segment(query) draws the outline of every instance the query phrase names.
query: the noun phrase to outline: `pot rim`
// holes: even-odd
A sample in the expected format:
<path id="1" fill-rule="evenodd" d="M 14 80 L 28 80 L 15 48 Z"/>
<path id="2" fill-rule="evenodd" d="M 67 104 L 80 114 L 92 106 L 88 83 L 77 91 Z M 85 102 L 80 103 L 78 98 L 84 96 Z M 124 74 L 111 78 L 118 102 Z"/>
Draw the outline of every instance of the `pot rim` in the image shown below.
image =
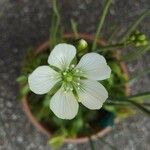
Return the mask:
<path id="1" fill-rule="evenodd" d="M 39 131 L 47 136 L 51 136 L 51 134 L 49 130 L 45 128 L 42 124 L 37 121 L 30 110 L 27 98 L 29 97 L 25 96 L 22 99 L 22 106 L 24 111 L 28 118 L 31 122 L 38 130 Z M 87 141 L 90 139 L 86 136 L 82 136 L 84 137 L 68 138 L 65 139 L 65 143 L 76 143 L 76 144 L 88 142 Z M 112 128 L 113 127 L 109 126 L 105 128 L 104 128 L 96 133 L 91 135 L 91 139 L 94 140 L 95 140 L 100 137 L 102 137 L 108 133 Z M 49 41 L 46 41 L 41 44 L 36 48 L 34 50 L 35 54 L 38 54 L 42 52 L 48 48 L 49 46 Z M 92 41 L 94 37 L 92 35 L 84 33 L 80 33 L 79 36 L 79 38 L 82 38 L 89 41 Z M 123 72 L 126 74 L 126 75 L 128 79 L 128 70 L 126 64 L 124 62 L 120 62 L 120 66 Z M 72 33 L 65 33 L 63 37 L 64 38 L 75 38 L 75 35 Z M 125 87 L 125 91 L 126 95 L 129 95 L 130 91 L 130 89 L 128 84 L 126 84 Z M 104 40 L 100 40 L 100 39 L 96 42 L 99 44 L 105 46 L 106 44 Z M 118 51 L 116 51 L 116 58 L 120 60 L 121 58 L 121 53 Z M 118 121 L 118 119 L 116 119 L 115 122 L 116 124 Z"/>

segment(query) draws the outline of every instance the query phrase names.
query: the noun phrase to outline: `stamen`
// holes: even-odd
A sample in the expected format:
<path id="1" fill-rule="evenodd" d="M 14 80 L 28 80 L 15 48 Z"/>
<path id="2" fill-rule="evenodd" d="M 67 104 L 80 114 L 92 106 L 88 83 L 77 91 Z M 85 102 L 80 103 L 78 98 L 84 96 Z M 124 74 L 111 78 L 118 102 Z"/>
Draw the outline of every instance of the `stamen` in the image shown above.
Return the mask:
<path id="1" fill-rule="evenodd" d="M 79 69 L 76 69 L 75 72 L 78 73 L 79 71 Z"/>
<path id="2" fill-rule="evenodd" d="M 63 72 L 63 75 L 67 75 L 67 72 Z"/>
<path id="3" fill-rule="evenodd" d="M 78 81 L 77 85 L 81 85 Z"/>
<path id="4" fill-rule="evenodd" d="M 76 66 L 73 64 L 72 63 L 71 68 L 74 68 Z"/>
<path id="5" fill-rule="evenodd" d="M 79 90 L 80 88 L 78 85 L 77 89 Z"/>
<path id="6" fill-rule="evenodd" d="M 67 92 L 68 91 L 64 91 L 65 95 Z"/>

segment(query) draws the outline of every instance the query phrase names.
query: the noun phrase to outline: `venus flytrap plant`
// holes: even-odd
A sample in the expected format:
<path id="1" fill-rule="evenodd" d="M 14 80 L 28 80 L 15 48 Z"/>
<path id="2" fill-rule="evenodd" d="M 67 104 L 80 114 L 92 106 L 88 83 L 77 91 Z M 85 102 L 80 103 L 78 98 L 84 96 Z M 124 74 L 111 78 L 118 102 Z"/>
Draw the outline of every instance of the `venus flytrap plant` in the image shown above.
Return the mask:
<path id="1" fill-rule="evenodd" d="M 144 102 L 143 97 L 149 97 L 149 92 L 127 97 L 125 91 L 126 90 L 125 85 L 128 81 L 127 74 L 121 69 L 123 69 L 120 64 L 121 61 L 130 61 L 135 59 L 149 51 L 149 46 L 147 37 L 143 33 L 137 32 L 137 28 L 141 21 L 149 14 L 149 10 L 142 13 L 137 20 L 133 23 L 116 43 L 110 41 L 116 36 L 116 34 L 120 28 L 115 31 L 106 43 L 106 45 L 100 45 L 96 42 L 101 38 L 102 33 L 101 33 L 108 10 L 113 0 L 106 0 L 106 2 L 93 40 L 86 39 L 86 42 L 78 32 L 77 26 L 78 24 L 72 18 L 71 24 L 74 35 L 70 38 L 62 38 L 62 27 L 60 24 L 61 18 L 57 6 L 57 0 L 52 1 L 53 14 L 50 32 L 50 45 L 43 52 L 43 54 L 35 55 L 32 50 L 27 57 L 22 70 L 22 76 L 17 80 L 21 85 L 21 95 L 32 100 L 28 101 L 31 106 L 31 112 L 40 123 L 50 127 L 50 131 L 54 127 L 53 137 L 49 140 L 49 144 L 59 147 L 62 145 L 66 138 L 82 136 L 86 136 L 86 131 L 90 140 L 91 149 L 94 149 L 94 147 L 91 136 L 95 131 L 92 126 L 90 127 L 92 131 L 85 129 L 85 125 L 92 125 L 94 119 L 96 119 L 96 128 L 105 127 L 112 125 L 107 123 L 110 120 L 105 116 L 101 116 L 105 110 L 105 115 L 111 114 L 114 118 L 120 116 L 128 116 L 131 114 L 134 107 L 139 109 L 149 115 L 150 113 L 148 106 L 150 104 Z M 129 53 L 118 60 L 114 55 L 116 49 L 126 48 L 130 46 L 139 47 L 139 48 Z M 102 142 L 108 145 L 113 149 L 115 148 L 100 138 Z M 85 107 L 81 106 L 79 110 L 79 103 L 82 103 Z M 143 74 L 149 72 L 147 69 Z M 89 109 L 98 111 L 88 111 L 88 109 Z M 76 48 L 72 45 L 66 43 L 74 44 Z M 142 77 L 140 73 L 137 77 Z M 48 52 L 53 49 L 50 54 Z M 100 122 L 104 124 L 100 126 Z M 108 61 L 106 63 L 105 57 Z M 48 58 L 48 64 L 46 63 Z"/>
<path id="2" fill-rule="evenodd" d="M 59 82 L 61 83 L 61 87 L 56 92 L 53 96 L 50 101 L 50 108 L 54 113 L 58 117 L 62 119 L 73 119 L 76 115 L 78 111 L 78 102 L 81 102 L 85 106 L 90 109 L 100 109 L 107 98 L 108 97 L 108 93 L 104 86 L 97 81 L 106 79 L 110 77 L 111 71 L 110 67 L 108 66 L 104 57 L 99 54 L 95 53 L 88 53 L 83 56 L 77 65 L 71 63 L 76 55 L 76 48 L 72 45 L 63 43 L 55 46 L 48 58 L 48 62 L 50 66 L 41 66 L 37 68 L 30 74 L 28 78 L 29 86 L 32 91 L 37 94 L 43 94 L 47 93 Z M 53 68 L 58 68 L 57 71 Z"/>

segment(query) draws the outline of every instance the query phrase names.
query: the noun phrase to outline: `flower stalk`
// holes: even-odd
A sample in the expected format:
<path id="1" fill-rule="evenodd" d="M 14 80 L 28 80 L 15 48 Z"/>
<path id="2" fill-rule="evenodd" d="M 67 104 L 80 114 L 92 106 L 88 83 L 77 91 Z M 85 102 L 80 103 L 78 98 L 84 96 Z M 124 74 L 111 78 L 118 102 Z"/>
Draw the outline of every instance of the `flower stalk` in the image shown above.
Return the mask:
<path id="1" fill-rule="evenodd" d="M 95 50 L 97 47 L 97 41 L 100 36 L 100 33 L 102 28 L 107 14 L 110 6 L 112 2 L 112 0 L 107 0 L 106 3 L 106 4 L 102 13 L 102 15 L 99 22 L 97 30 L 95 36 L 92 47 L 92 51 L 96 51 Z"/>

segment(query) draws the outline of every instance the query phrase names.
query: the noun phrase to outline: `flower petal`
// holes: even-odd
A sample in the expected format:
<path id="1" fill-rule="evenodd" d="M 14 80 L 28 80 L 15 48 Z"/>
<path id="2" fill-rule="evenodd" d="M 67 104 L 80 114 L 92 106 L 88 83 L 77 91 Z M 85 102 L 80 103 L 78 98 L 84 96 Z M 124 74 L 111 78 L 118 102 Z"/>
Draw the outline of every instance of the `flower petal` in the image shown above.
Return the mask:
<path id="1" fill-rule="evenodd" d="M 96 53 L 89 53 L 87 54 L 86 54 L 82 57 L 80 61 L 77 65 L 76 68 L 81 69 L 79 70 L 83 71 L 83 76 L 90 79 L 95 80 L 102 80 L 106 79 L 110 77 L 111 71 L 110 67 L 108 66 L 104 57 L 103 56 Z"/>
<path id="2" fill-rule="evenodd" d="M 81 82 L 82 88 L 79 90 L 78 91 L 79 101 L 85 106 L 90 109 L 100 109 L 105 101 L 108 97 L 108 93 L 103 85 L 96 81 L 88 80 L 84 80 Z"/>
<path id="3" fill-rule="evenodd" d="M 50 91 L 51 88 L 58 82 L 58 78 L 59 74 L 48 66 L 41 66 L 37 68 L 29 75 L 28 80 L 29 86 L 31 90 L 32 91 L 37 94 L 44 94 Z"/>
<path id="4" fill-rule="evenodd" d="M 57 67 L 62 70 L 69 66 L 71 62 L 75 56 L 76 54 L 76 49 L 73 45 L 62 43 L 63 44 L 59 44 L 55 46 L 50 55 L 48 59 L 48 63 L 53 66 Z"/>
<path id="5" fill-rule="evenodd" d="M 65 93 L 63 89 L 63 88 L 62 86 L 52 98 L 50 102 L 50 107 L 52 111 L 53 111 L 56 116 L 62 119 L 73 119 L 76 115 L 78 111 L 78 103 L 75 97 L 72 92 L 69 92 Z"/>

